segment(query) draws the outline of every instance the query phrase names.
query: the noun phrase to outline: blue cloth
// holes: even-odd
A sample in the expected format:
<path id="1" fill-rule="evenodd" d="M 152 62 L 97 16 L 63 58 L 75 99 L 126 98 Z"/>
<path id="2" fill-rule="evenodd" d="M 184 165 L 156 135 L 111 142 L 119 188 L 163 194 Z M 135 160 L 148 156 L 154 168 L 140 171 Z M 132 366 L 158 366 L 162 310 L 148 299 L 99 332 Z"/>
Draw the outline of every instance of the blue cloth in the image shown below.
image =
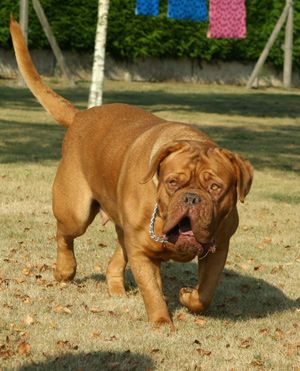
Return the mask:
<path id="1" fill-rule="evenodd" d="M 135 13 L 137 15 L 144 15 L 157 17 L 159 12 L 159 0 L 137 0 L 136 4 Z"/>
<path id="2" fill-rule="evenodd" d="M 186 20 L 201 21 L 206 21 L 208 16 L 206 0 L 169 0 L 168 7 L 168 17 L 174 19 Z"/>

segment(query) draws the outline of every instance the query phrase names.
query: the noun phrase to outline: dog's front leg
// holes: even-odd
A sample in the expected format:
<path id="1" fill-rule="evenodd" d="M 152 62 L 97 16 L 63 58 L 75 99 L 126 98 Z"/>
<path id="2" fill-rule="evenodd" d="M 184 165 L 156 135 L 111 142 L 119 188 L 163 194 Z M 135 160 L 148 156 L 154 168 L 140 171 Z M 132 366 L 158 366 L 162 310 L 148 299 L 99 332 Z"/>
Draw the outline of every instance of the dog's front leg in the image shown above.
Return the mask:
<path id="1" fill-rule="evenodd" d="M 198 284 L 196 289 L 184 287 L 180 290 L 180 302 L 186 307 L 193 312 L 200 313 L 209 308 L 214 295 L 215 290 L 226 261 L 229 245 L 229 241 L 216 246 L 216 253 L 210 253 L 203 259 L 198 262 Z"/>
<path id="2" fill-rule="evenodd" d="M 166 303 L 163 297 L 161 275 L 161 263 L 158 259 L 150 258 L 141 250 L 140 246 L 136 247 L 132 254 L 132 244 L 130 250 L 128 253 L 128 257 L 132 272 L 143 297 L 149 320 L 154 323 L 160 324 L 165 323 L 172 323 Z"/>

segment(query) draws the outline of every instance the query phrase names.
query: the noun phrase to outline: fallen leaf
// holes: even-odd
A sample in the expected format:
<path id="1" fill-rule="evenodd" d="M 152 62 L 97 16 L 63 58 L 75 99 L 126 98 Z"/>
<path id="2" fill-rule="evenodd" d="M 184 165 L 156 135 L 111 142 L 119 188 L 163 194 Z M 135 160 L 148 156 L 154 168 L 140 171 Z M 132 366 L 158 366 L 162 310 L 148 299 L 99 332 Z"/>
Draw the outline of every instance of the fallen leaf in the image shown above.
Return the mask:
<path id="1" fill-rule="evenodd" d="M 15 354 L 12 350 L 8 349 L 7 350 L 5 345 L 1 345 L 0 348 L 0 357 L 4 359 L 5 359 L 14 355 Z"/>
<path id="2" fill-rule="evenodd" d="M 277 328 L 276 331 L 279 335 L 279 336 L 282 340 L 284 337 L 284 332 L 280 329 Z"/>
<path id="3" fill-rule="evenodd" d="M 27 315 L 27 316 L 24 321 L 26 325 L 29 325 L 33 323 L 34 321 L 34 316 L 30 315 Z"/>
<path id="4" fill-rule="evenodd" d="M 292 330 L 288 330 L 286 333 L 286 335 L 294 334 L 296 331 L 295 329 L 290 329 Z"/>
<path id="5" fill-rule="evenodd" d="M 101 333 L 93 333 L 92 332 L 91 337 L 97 338 L 101 338 Z"/>
<path id="6" fill-rule="evenodd" d="M 102 269 L 100 265 L 96 265 L 94 268 L 95 271 L 101 271 L 101 269 Z"/>
<path id="7" fill-rule="evenodd" d="M 243 284 L 245 285 L 241 285 L 241 291 L 244 293 L 248 293 L 251 287 L 249 284 Z"/>
<path id="8" fill-rule="evenodd" d="M 116 341 L 119 339 L 114 335 L 110 337 L 111 338 L 105 341 Z"/>
<path id="9" fill-rule="evenodd" d="M 233 296 L 235 297 L 226 297 L 225 300 L 227 302 L 235 302 L 235 304 L 238 300 L 237 297 Z"/>
<path id="10" fill-rule="evenodd" d="M 63 308 L 61 305 L 57 305 L 54 309 L 53 307 L 53 311 L 56 312 L 60 312 L 64 309 Z"/>
<path id="11" fill-rule="evenodd" d="M 31 347 L 29 343 L 23 342 L 18 346 L 17 350 L 19 354 L 23 356 L 24 355 L 28 355 L 30 352 Z"/>
<path id="12" fill-rule="evenodd" d="M 43 286 L 47 286 L 48 285 L 47 281 L 39 278 L 37 280 L 36 278 L 36 283 Z"/>
<path id="13" fill-rule="evenodd" d="M 25 332 L 21 334 L 22 339 L 26 340 L 30 339 L 30 335 L 26 332 Z"/>
<path id="14" fill-rule="evenodd" d="M 265 237 L 264 240 L 265 243 L 271 243 L 271 238 L 269 237 Z"/>
<path id="15" fill-rule="evenodd" d="M 58 341 L 57 344 L 59 347 L 67 346 L 69 349 L 72 349 L 72 345 L 67 341 Z"/>
<path id="16" fill-rule="evenodd" d="M 15 327 L 13 325 L 12 330 L 15 331 L 20 332 L 24 332 L 24 329 Z"/>
<path id="17" fill-rule="evenodd" d="M 278 272 L 283 270 L 283 266 L 281 265 L 279 265 L 279 266 L 272 269 L 271 274 L 275 274 L 278 273 Z"/>
<path id="18" fill-rule="evenodd" d="M 95 313 L 100 313 L 104 312 L 104 310 L 100 310 L 100 309 L 93 307 L 90 309 L 90 312 Z"/>
<path id="19" fill-rule="evenodd" d="M 195 323 L 201 326 L 204 326 L 206 321 L 204 319 L 197 317 L 196 317 L 194 321 L 194 323 Z"/>
<path id="20" fill-rule="evenodd" d="M 71 308 L 65 307 L 63 309 L 64 314 L 65 313 L 70 314 L 75 314 L 69 309 Z"/>
<path id="21" fill-rule="evenodd" d="M 56 326 L 54 323 L 50 322 L 50 324 L 49 322 L 50 326 L 52 326 L 54 329 Z"/>
<path id="22" fill-rule="evenodd" d="M 204 355 L 208 356 L 211 355 L 211 351 L 207 351 L 199 348 L 200 349 L 196 349 L 196 350 L 200 355 L 204 356 Z"/>
<path id="23" fill-rule="evenodd" d="M 255 269 L 253 270 L 257 271 L 261 271 L 264 267 L 264 265 L 262 264 L 253 268 Z"/>
<path id="24" fill-rule="evenodd" d="M 249 348 L 251 345 L 252 338 L 250 337 L 246 339 L 241 339 L 240 347 L 243 348 Z"/>
<path id="25" fill-rule="evenodd" d="M 237 309 L 238 310 L 234 310 L 234 311 L 230 313 L 235 316 L 240 316 L 242 313 L 242 311 Z"/>
<path id="26" fill-rule="evenodd" d="M 259 334 L 264 335 L 268 334 L 270 330 L 268 329 L 263 329 L 259 331 Z"/>
<path id="27" fill-rule="evenodd" d="M 185 319 L 186 315 L 183 313 L 177 316 L 177 320 L 181 320 Z"/>
<path id="28" fill-rule="evenodd" d="M 25 296 L 21 296 L 21 298 L 23 302 L 23 303 L 27 304 L 31 304 L 35 301 L 27 295 L 23 295 Z"/>
<path id="29" fill-rule="evenodd" d="M 260 249 L 264 249 L 267 247 L 265 246 L 261 243 L 260 244 L 259 243 L 257 247 Z"/>

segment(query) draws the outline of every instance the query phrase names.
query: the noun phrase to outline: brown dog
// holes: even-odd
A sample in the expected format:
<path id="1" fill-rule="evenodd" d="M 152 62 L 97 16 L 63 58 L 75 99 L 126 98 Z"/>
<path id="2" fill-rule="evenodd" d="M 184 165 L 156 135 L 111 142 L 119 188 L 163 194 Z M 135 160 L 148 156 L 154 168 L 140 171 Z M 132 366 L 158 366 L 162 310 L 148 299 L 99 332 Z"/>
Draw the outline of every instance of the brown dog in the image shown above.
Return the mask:
<path id="1" fill-rule="evenodd" d="M 58 122 L 68 128 L 63 143 L 63 154 L 58 169 L 53 190 L 53 208 L 57 223 L 57 237 L 58 247 L 56 280 L 72 280 L 76 272 L 76 262 L 73 249 L 73 240 L 84 233 L 99 211 L 105 221 L 109 219 L 115 223 L 118 237 L 117 248 L 109 263 L 107 271 L 107 281 L 110 294 L 125 294 L 124 283 L 124 271 L 128 260 L 143 298 L 150 321 L 157 323 L 172 322 L 163 295 L 161 275 L 161 262 L 172 260 L 180 262 L 189 262 L 197 256 L 199 260 L 199 279 L 196 289 L 182 288 L 180 292 L 180 302 L 192 311 L 201 312 L 208 308 L 212 300 L 216 286 L 226 260 L 230 238 L 238 227 L 237 192 L 242 203 L 250 189 L 252 180 L 252 168 L 248 161 L 220 147 L 202 132 L 185 124 L 163 120 L 139 108 L 122 104 L 113 104 L 96 107 L 81 112 L 45 85 L 32 64 L 21 30 L 17 22 L 11 19 L 11 33 L 19 67 L 29 88 L 44 107 Z"/>

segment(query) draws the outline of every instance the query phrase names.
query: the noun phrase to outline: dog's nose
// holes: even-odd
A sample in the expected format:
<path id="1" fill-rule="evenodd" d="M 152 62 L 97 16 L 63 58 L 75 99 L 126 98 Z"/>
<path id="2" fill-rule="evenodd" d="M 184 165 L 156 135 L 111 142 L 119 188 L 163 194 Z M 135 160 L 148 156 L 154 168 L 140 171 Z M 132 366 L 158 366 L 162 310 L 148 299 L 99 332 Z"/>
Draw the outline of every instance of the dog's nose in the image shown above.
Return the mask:
<path id="1" fill-rule="evenodd" d="M 201 203 L 201 200 L 199 195 L 194 193 L 185 193 L 182 198 L 182 201 L 189 207 L 191 207 L 197 204 Z"/>

